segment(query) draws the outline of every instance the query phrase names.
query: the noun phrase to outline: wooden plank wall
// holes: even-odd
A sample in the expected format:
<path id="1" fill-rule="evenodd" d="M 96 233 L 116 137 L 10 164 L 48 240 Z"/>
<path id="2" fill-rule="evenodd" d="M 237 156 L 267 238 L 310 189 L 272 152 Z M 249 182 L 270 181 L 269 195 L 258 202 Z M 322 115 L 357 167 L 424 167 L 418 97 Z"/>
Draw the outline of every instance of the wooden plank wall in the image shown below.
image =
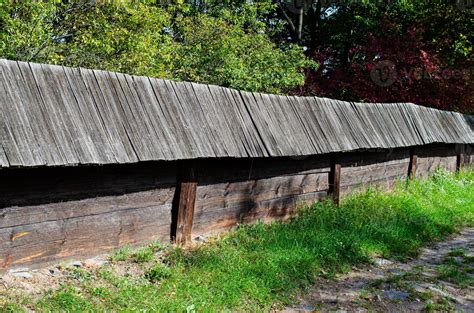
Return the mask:
<path id="1" fill-rule="evenodd" d="M 431 145 L 425 146 L 417 147 L 417 156 L 418 156 L 416 177 L 421 178 L 427 177 L 427 176 L 434 171 L 439 167 L 444 168 L 449 171 L 455 171 L 456 167 L 457 155 L 455 145 Z"/>
<path id="2" fill-rule="evenodd" d="M 77 168 L 55 168 L 4 170 L 0 171 L 0 262 L 1 268 L 24 266 L 34 263 L 46 263 L 63 258 L 93 256 L 127 244 L 143 244 L 157 239 L 165 241 L 169 240 L 170 233 L 172 203 L 176 181 L 175 165 L 159 166 L 148 164 Z"/>
<path id="3" fill-rule="evenodd" d="M 26 169 L 0 169 L 0 262 L 2 269 L 35 264 L 42 264 L 60 259 L 93 256 L 127 244 L 144 244 L 155 239 L 166 241 L 176 234 L 176 215 L 179 205 L 180 190 L 175 186 L 183 182 L 176 179 L 183 164 L 177 161 L 168 162 L 164 161 L 121 165 L 96 166 L 71 168 L 65 167 Z M 186 235 L 196 236 L 221 232 L 234 228 L 239 224 L 288 218 L 297 205 L 325 199 L 328 195 L 331 161 L 335 157 L 341 166 L 340 183 L 341 197 L 352 191 L 374 184 L 384 188 L 392 188 L 398 179 L 406 179 L 409 171 L 410 155 L 409 147 L 390 150 L 372 150 L 332 155 L 321 155 L 302 158 L 212 159 L 194 161 L 196 194 L 192 224 L 187 226 Z M 423 177 L 440 166 L 452 171 L 456 169 L 456 150 L 454 145 L 432 145 L 415 148 L 418 158 L 416 176 Z M 465 164 L 473 163 L 472 150 L 469 146 L 465 150 Z"/>
<path id="4" fill-rule="evenodd" d="M 358 189 L 366 188 L 369 184 L 377 186 L 382 188 L 389 189 L 394 187 L 398 179 L 406 179 L 409 171 L 410 155 L 410 149 L 388 149 L 375 151 L 373 150 L 363 151 L 360 153 L 350 153 L 344 156 L 341 161 L 342 170 L 341 171 L 341 193 L 344 195 Z"/>
<path id="5" fill-rule="evenodd" d="M 217 162 L 210 168 L 201 163 L 199 169 L 206 168 L 205 172 L 201 170 L 198 175 L 198 182 L 193 230 L 193 236 L 218 232 L 230 229 L 241 223 L 249 223 L 261 220 L 266 222 L 276 219 L 282 219 L 287 218 L 298 203 L 308 203 L 326 198 L 328 186 L 329 158 L 325 156 L 318 156 L 299 160 L 289 158 L 242 160 L 237 160 Z"/>
<path id="6" fill-rule="evenodd" d="M 464 150 L 465 156 L 464 155 L 465 164 L 469 164 L 467 165 L 472 166 L 474 165 L 474 145 L 466 145 Z"/>

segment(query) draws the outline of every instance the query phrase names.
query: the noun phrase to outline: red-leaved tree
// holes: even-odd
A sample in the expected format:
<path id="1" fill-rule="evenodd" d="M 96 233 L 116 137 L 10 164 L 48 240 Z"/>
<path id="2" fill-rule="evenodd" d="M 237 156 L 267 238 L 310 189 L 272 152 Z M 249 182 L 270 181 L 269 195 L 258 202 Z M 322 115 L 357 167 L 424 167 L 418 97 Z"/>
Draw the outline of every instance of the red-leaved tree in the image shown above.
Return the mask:
<path id="1" fill-rule="evenodd" d="M 470 113 L 474 112 L 473 100 L 474 96 L 474 71 L 473 64 L 468 58 L 448 64 L 445 57 L 440 53 L 439 43 L 434 44 L 424 38 L 426 28 L 418 25 L 411 26 L 401 31 L 395 23 L 391 22 L 386 18 L 381 23 L 382 27 L 377 34 L 368 33 L 363 43 L 352 45 L 342 59 L 340 53 L 330 45 L 320 47 L 314 53 L 314 57 L 321 66 L 316 70 L 308 70 L 306 74 L 306 84 L 294 92 L 298 94 L 323 96 L 352 101 L 375 102 L 412 102 L 421 105 Z"/>

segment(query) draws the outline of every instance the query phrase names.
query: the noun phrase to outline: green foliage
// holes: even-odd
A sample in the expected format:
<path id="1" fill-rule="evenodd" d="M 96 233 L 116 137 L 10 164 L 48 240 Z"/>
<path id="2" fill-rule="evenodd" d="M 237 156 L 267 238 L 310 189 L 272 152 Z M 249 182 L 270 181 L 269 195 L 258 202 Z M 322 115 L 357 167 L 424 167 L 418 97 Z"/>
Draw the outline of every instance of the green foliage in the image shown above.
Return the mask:
<path id="1" fill-rule="evenodd" d="M 90 273 L 85 269 L 83 268 L 77 267 L 73 267 L 68 270 L 68 276 L 73 279 L 82 281 L 87 280 L 89 280 L 91 277 Z"/>
<path id="2" fill-rule="evenodd" d="M 56 35 L 54 31 L 53 23 L 56 19 L 56 7 L 59 1 L 42 2 L 22 1 L 20 4 L 15 1 L 2 1 L 0 4 L 0 56 L 8 59 L 31 60 L 33 59 L 42 60 L 44 56 L 50 54 L 50 47 L 53 42 Z"/>
<path id="3" fill-rule="evenodd" d="M 111 254 L 110 259 L 112 262 L 125 261 L 129 259 L 131 257 L 132 253 L 130 246 L 125 246 L 121 248 L 116 250 Z"/>
<path id="4" fill-rule="evenodd" d="M 358 264 L 370 262 L 370 256 L 381 255 L 388 258 L 394 257 L 403 258 L 415 256 L 423 245 L 441 239 L 465 226 L 474 226 L 474 174 L 471 170 L 456 174 L 440 171 L 425 181 L 401 182 L 395 191 L 385 193 L 372 188 L 367 191 L 348 196 L 338 208 L 328 201 L 304 208 L 288 222 L 278 222 L 268 225 L 260 224 L 243 226 L 218 240 L 191 250 L 176 249 L 167 254 L 163 264 L 155 265 L 138 278 L 123 277 L 115 274 L 110 270 L 102 270 L 95 274 L 95 283 L 102 288 L 97 291 L 90 287 L 91 279 L 84 281 L 73 280 L 58 290 L 52 291 L 32 307 L 46 311 L 85 309 L 120 311 L 166 310 L 181 311 L 188 309 L 204 310 L 234 310 L 239 309 L 254 310 L 275 308 L 292 302 L 295 294 L 314 282 L 318 275 L 330 276 Z"/>
<path id="5" fill-rule="evenodd" d="M 140 263 L 142 263 L 147 262 L 152 260 L 154 256 L 154 251 L 151 247 L 147 246 L 148 247 L 143 247 L 138 249 L 132 254 L 132 258 L 135 262 Z"/>
<path id="6" fill-rule="evenodd" d="M 280 50 L 272 43 L 264 32 L 255 32 L 247 33 L 243 26 L 238 24 L 230 24 L 220 18 L 211 17 L 205 14 L 201 14 L 192 19 L 184 17 L 177 20 L 182 38 L 181 44 L 177 46 L 176 57 L 180 61 L 175 63 L 173 75 L 181 80 L 194 81 L 199 81 L 246 90 L 256 91 L 279 92 L 282 88 L 287 89 L 304 83 L 304 76 L 299 72 L 293 69 L 302 68 L 311 63 L 303 57 L 302 47 L 290 46 L 286 48 L 284 52 Z"/>
<path id="7" fill-rule="evenodd" d="M 168 278 L 171 276 L 171 270 L 166 266 L 160 263 L 158 263 L 149 269 L 145 272 L 144 277 L 151 282 L 157 282 L 163 279 Z"/>
<path id="8" fill-rule="evenodd" d="M 148 245 L 144 247 L 140 247 L 134 250 L 128 245 L 116 250 L 111 254 L 110 259 L 113 262 L 115 262 L 131 260 L 137 263 L 143 263 L 151 261 L 154 257 L 155 252 L 163 248 L 161 244 L 157 240 Z"/>
<path id="9" fill-rule="evenodd" d="M 156 5 L 151 1 L 57 1 L 18 2 L 8 1 L 0 5 L 0 56 L 8 59 L 48 63 L 107 70 L 172 79 L 209 83 L 252 91 L 279 92 L 304 84 L 303 67 L 310 66 L 314 67 L 314 63 L 307 60 L 301 47 L 290 45 L 277 46 L 269 39 L 273 30 L 257 18 L 263 14 L 268 13 L 272 6 L 269 2 L 246 3 L 238 7 L 214 6 L 204 12 L 183 3 L 167 6 Z"/>
<path id="10" fill-rule="evenodd" d="M 1 312 L 10 313 L 26 312 L 26 310 L 20 305 L 16 303 L 12 302 L 7 302 L 3 303 L 0 303 L 0 310 Z"/>
<path id="11" fill-rule="evenodd" d="M 54 299 L 54 305 L 57 306 L 56 311 L 94 311 L 94 303 L 92 302 L 83 295 L 79 289 L 74 287 L 70 285 L 65 285 L 54 291 L 50 291 L 45 295 L 46 296 L 37 303 L 39 307 L 45 306 L 46 308 L 49 304 L 49 298 Z"/>

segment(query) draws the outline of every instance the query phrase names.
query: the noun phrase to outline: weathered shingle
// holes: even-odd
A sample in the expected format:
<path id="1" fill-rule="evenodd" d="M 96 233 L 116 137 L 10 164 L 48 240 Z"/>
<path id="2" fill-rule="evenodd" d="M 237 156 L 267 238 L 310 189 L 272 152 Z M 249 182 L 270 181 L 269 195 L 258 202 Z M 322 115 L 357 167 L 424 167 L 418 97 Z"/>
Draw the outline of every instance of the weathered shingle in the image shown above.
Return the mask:
<path id="1" fill-rule="evenodd" d="M 282 96 L 239 91 L 222 87 L 136 76 L 97 70 L 69 68 L 60 66 L 0 60 L 0 167 L 25 166 L 130 163 L 140 161 L 227 157 L 241 158 L 250 157 L 300 156 L 365 149 L 405 147 L 433 143 L 474 143 L 474 117 L 467 115 L 418 106 L 410 103 L 374 104 L 346 102 L 326 98 Z"/>

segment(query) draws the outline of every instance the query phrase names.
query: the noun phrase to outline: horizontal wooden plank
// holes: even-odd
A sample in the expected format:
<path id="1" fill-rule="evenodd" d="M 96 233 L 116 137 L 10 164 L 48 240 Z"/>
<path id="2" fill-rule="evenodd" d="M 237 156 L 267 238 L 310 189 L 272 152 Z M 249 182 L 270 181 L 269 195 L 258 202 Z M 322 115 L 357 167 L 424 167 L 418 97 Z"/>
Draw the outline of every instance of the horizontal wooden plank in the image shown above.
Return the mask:
<path id="1" fill-rule="evenodd" d="M 193 237 L 203 234 L 211 234 L 229 230 L 235 227 L 239 224 L 247 223 L 251 223 L 259 221 L 267 222 L 284 219 L 288 218 L 297 206 L 310 204 L 316 201 L 321 201 L 327 197 L 327 191 L 315 192 L 264 200 L 256 202 L 249 201 L 245 201 L 237 203 L 219 212 L 209 212 L 201 213 L 200 218 L 196 219 L 196 215 L 193 230 Z"/>
<path id="2" fill-rule="evenodd" d="M 196 203 L 196 212 L 202 209 L 209 210 L 215 207 L 226 207 L 235 202 L 251 200 L 254 201 L 259 201 L 263 199 L 268 199 L 311 192 L 324 190 L 328 188 L 328 178 L 327 174 L 310 174 L 308 175 L 282 176 L 266 179 L 229 183 L 223 183 L 203 186 L 199 186 L 197 190 Z"/>
<path id="3" fill-rule="evenodd" d="M 383 179 L 387 177 L 398 177 L 401 179 L 405 179 L 408 173 L 409 161 L 401 163 L 393 164 L 389 164 L 383 163 L 378 166 L 369 166 L 347 167 L 343 167 L 341 171 L 341 186 L 345 186 L 354 185 L 362 183 L 366 183 Z"/>
<path id="4" fill-rule="evenodd" d="M 0 172 L 0 214 L 2 208 L 14 206 L 23 206 L 54 203 L 66 201 L 77 200 L 110 195 L 118 195 L 161 188 L 175 188 L 177 171 L 175 163 L 160 162 L 151 164 L 147 163 L 123 165 L 92 166 L 80 168 L 76 167 L 66 167 L 23 169 L 5 169 Z"/>
<path id="5" fill-rule="evenodd" d="M 5 228 L 0 229 L 0 239 L 2 243 L 0 250 L 0 260 L 2 268 L 14 266 L 22 266 L 34 263 L 37 264 L 65 258 L 90 256 L 108 251 L 114 248 L 129 244 L 132 245 L 145 243 L 157 239 L 165 240 L 169 239 L 171 216 L 171 205 L 155 206 L 139 208 L 132 208 L 112 211 L 101 214 L 68 218 Z"/>
<path id="6" fill-rule="evenodd" d="M 27 224 L 32 224 L 50 221 L 98 215 L 122 210 L 146 208 L 156 206 L 166 206 L 170 208 L 174 194 L 174 188 L 167 188 L 131 193 L 125 195 L 115 196 L 107 196 L 74 201 L 69 201 L 31 206 L 18 206 L 8 207 L 1 209 L 0 229 L 4 228 Z"/>

